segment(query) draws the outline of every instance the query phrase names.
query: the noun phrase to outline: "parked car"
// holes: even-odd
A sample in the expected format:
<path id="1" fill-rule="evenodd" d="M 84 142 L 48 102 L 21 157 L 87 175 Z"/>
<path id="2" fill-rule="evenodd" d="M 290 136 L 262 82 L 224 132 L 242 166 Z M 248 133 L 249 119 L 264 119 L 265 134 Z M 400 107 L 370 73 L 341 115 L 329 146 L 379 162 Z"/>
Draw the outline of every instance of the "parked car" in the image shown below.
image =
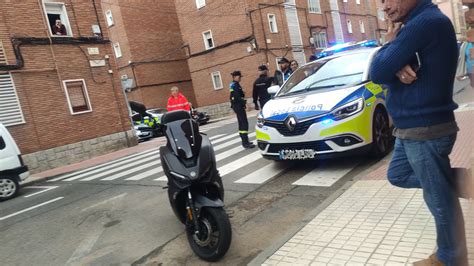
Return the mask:
<path id="1" fill-rule="evenodd" d="M 334 50 L 317 60 L 303 66 L 293 73 L 282 87 L 274 86 L 269 88 L 269 93 L 276 95 L 264 107 L 258 115 L 257 120 L 256 133 L 259 149 L 265 158 L 276 160 L 289 160 L 316 159 L 341 155 L 350 153 L 369 152 L 378 157 L 385 156 L 393 147 L 393 138 L 391 132 L 392 123 L 387 111 L 385 101 L 387 90 L 369 80 L 369 69 L 371 61 L 378 48 L 371 48 L 359 42 L 358 47 L 341 52 Z"/>
<path id="2" fill-rule="evenodd" d="M 4 125 L 0 123 L 0 201 L 4 201 L 13 198 L 18 195 L 20 188 L 20 182 L 28 178 L 29 174 L 28 167 L 24 163 L 22 159 L 20 150 L 12 137 Z"/>
<path id="3" fill-rule="evenodd" d="M 147 110 L 144 104 L 131 101 L 129 103 L 133 113 L 131 118 L 134 125 L 134 129 L 139 141 L 144 141 L 156 137 L 163 135 L 161 121 L 162 112 L 160 115 L 156 109 Z"/>

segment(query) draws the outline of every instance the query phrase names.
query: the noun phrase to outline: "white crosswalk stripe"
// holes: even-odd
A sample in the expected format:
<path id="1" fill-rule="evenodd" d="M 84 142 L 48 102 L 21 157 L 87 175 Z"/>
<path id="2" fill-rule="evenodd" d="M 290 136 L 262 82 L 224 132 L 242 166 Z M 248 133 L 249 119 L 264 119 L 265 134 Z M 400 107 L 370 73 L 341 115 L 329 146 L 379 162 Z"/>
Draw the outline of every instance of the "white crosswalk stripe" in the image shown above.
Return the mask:
<path id="1" fill-rule="evenodd" d="M 264 167 L 234 182 L 236 183 L 255 184 L 262 184 L 278 175 L 287 169 L 292 166 L 282 162 L 272 162 Z"/>
<path id="2" fill-rule="evenodd" d="M 219 171 L 222 177 L 246 165 L 256 161 L 257 160 L 262 158 L 259 151 L 256 151 L 235 161 L 233 161 L 219 168 Z"/>
<path id="3" fill-rule="evenodd" d="M 220 135 L 216 135 L 209 138 L 211 141 L 215 140 L 225 135 L 226 134 L 218 134 Z"/>
<path id="4" fill-rule="evenodd" d="M 143 164 L 143 160 L 139 160 L 135 159 L 132 163 L 129 162 L 125 163 L 118 163 L 118 165 L 111 165 L 105 168 L 110 169 L 106 171 L 99 169 L 94 170 L 94 173 L 84 173 L 64 180 L 67 181 L 73 181 L 86 177 L 86 181 L 88 181 L 100 178 L 100 177 L 109 175 L 121 170 L 124 170 L 130 168 L 134 168 Z M 156 154 L 158 155 L 148 156 L 143 159 L 147 160 L 158 160 L 160 155 Z M 97 175 L 92 175 L 90 174 L 94 174 L 97 173 Z M 121 166 L 117 166 L 120 165 L 121 164 Z"/>
<path id="5" fill-rule="evenodd" d="M 238 134 L 221 134 L 209 137 L 214 146 L 219 172 L 224 181 L 231 182 L 238 184 L 250 184 L 261 185 L 289 170 L 296 165 L 292 162 L 274 162 L 263 159 L 259 151 L 256 149 L 250 151 L 240 147 L 241 140 Z M 75 172 L 66 174 L 50 180 L 49 182 L 70 182 L 74 181 L 85 182 L 91 181 L 104 182 L 109 182 L 117 180 L 130 182 L 153 181 L 167 181 L 162 168 L 158 149 L 153 149 L 124 157 L 113 161 Z M 301 177 L 291 184 L 297 186 L 310 186 L 327 187 L 331 186 L 357 166 L 358 162 L 354 161 L 342 162 L 338 161 L 320 166 L 310 171 L 308 169 L 301 173 Z M 240 172 L 236 172 L 240 169 L 244 169 L 246 176 L 239 176 Z M 249 138 L 255 139 L 255 132 L 249 134 Z M 251 169 L 253 164 L 255 169 Z"/>
<path id="6" fill-rule="evenodd" d="M 216 152 L 223 149 L 233 145 L 237 143 L 240 143 L 241 141 L 240 137 L 235 139 L 234 139 L 221 144 L 214 147 L 214 149 Z M 248 134 L 248 137 L 251 138 L 255 136 L 256 134 L 255 132 L 253 133 Z"/>
<path id="7" fill-rule="evenodd" d="M 117 164 L 126 160 L 130 162 L 146 157 L 151 155 L 158 154 L 158 150 L 157 149 L 153 149 L 123 157 L 119 159 L 111 161 L 107 163 L 102 164 L 82 170 L 62 175 L 56 178 L 47 181 L 50 182 L 54 182 L 59 181 L 65 179 L 69 177 L 76 176 L 83 173 L 92 174 L 98 172 L 100 172 L 108 168 L 105 168 L 109 166 L 114 168 Z M 93 171 L 96 170 L 97 168 L 97 171 Z M 77 179 L 72 179 L 75 180 Z"/>
<path id="8" fill-rule="evenodd" d="M 216 161 L 218 162 L 231 156 L 243 151 L 243 149 L 239 144 L 239 146 L 216 155 Z M 166 175 L 165 177 L 164 175 L 160 177 L 156 179 L 154 180 L 156 181 L 167 181 Z M 215 151 L 217 151 L 217 147 L 216 146 Z M 254 136 L 251 134 L 249 134 L 250 137 L 250 135 Z M 223 148 L 218 148 L 221 149 Z M 238 140 L 240 140 L 239 138 Z"/>
<path id="9" fill-rule="evenodd" d="M 350 172 L 360 161 L 347 161 L 343 163 L 339 162 L 332 162 L 319 167 L 318 167 L 301 178 L 293 183 L 293 185 L 307 186 L 330 187 L 340 179 Z"/>

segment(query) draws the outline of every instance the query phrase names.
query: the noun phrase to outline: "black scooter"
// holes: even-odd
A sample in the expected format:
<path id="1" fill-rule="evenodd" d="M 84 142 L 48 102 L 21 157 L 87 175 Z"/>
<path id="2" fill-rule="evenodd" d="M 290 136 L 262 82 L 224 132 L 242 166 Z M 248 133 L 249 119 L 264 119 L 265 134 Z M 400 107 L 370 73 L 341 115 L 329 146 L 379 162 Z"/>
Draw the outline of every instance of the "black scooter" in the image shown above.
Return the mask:
<path id="1" fill-rule="evenodd" d="M 227 214 L 224 209 L 224 190 L 221 178 L 217 170 L 214 151 L 208 137 L 204 134 L 199 133 L 198 123 L 192 119 L 189 112 L 183 111 L 173 111 L 163 115 L 162 122 L 167 140 L 167 145 L 160 147 L 161 162 L 164 172 L 168 179 L 168 193 L 171 206 L 176 216 L 186 227 L 188 241 L 193 251 L 201 258 L 207 261 L 216 261 L 223 257 L 230 246 L 232 234 L 230 222 Z"/>

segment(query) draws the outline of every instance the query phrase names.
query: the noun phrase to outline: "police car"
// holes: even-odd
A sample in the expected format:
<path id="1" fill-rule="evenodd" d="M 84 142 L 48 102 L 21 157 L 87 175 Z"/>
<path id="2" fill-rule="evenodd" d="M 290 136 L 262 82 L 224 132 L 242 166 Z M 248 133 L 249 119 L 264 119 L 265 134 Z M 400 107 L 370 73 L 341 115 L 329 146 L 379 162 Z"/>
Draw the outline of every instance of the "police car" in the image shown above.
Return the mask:
<path id="1" fill-rule="evenodd" d="M 380 157 L 385 155 L 391 150 L 393 143 L 391 132 L 392 123 L 385 105 L 387 90 L 369 80 L 369 68 L 372 59 L 378 49 L 372 41 L 339 46 L 343 48 L 325 50 L 319 59 L 303 66 L 294 72 L 281 88 L 274 86 L 269 88 L 269 93 L 275 93 L 275 97 L 266 104 L 257 117 L 256 133 L 259 150 L 265 158 L 277 160 L 292 160 L 315 159 L 350 153 L 371 151 L 374 155 Z"/>

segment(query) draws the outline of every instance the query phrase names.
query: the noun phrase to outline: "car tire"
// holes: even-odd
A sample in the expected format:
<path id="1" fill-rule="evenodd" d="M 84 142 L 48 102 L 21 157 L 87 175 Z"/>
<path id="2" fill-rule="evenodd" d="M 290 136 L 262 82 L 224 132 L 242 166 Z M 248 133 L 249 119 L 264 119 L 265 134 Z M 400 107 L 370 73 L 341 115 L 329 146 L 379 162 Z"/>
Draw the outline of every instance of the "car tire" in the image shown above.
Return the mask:
<path id="1" fill-rule="evenodd" d="M 0 202 L 8 200 L 13 198 L 17 196 L 19 192 L 20 188 L 18 178 L 9 176 L 0 176 Z"/>
<path id="2" fill-rule="evenodd" d="M 393 146 L 393 139 L 390 128 L 389 123 L 389 119 L 386 111 L 382 108 L 378 107 L 375 111 L 373 119 L 372 130 L 372 140 L 371 155 L 376 158 L 382 158 L 388 154 L 392 150 Z"/>

